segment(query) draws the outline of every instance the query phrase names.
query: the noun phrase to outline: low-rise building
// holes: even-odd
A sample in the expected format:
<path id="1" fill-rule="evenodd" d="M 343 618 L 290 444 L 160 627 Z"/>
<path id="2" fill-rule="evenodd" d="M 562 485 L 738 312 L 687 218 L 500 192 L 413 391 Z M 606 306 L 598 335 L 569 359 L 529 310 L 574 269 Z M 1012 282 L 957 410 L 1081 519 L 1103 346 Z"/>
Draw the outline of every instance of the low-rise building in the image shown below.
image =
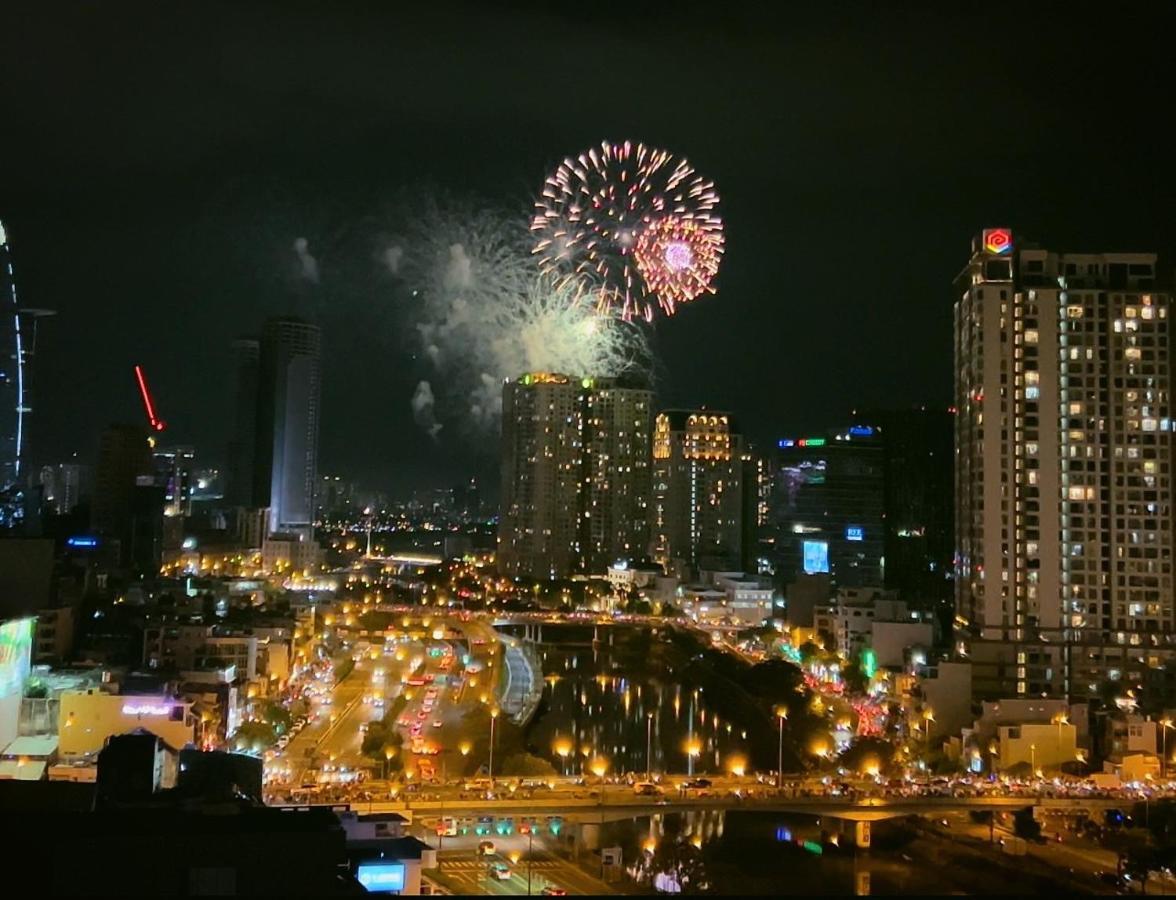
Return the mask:
<path id="1" fill-rule="evenodd" d="M 355 878 L 369 891 L 413 895 L 421 894 L 421 869 L 437 867 L 436 850 L 417 838 L 407 835 L 405 818 L 395 813 L 364 814 L 351 811 L 339 813 L 339 818 L 345 832 L 347 852 Z"/>
<path id="2" fill-rule="evenodd" d="M 727 628 L 737 629 L 760 626 L 773 617 L 774 591 L 769 582 L 740 572 L 715 572 L 706 574 L 709 579 L 706 583 L 682 586 L 677 592 L 683 613 L 704 627 Z"/>
<path id="3" fill-rule="evenodd" d="M 172 747 L 181 748 L 195 740 L 196 721 L 188 701 L 160 695 L 114 694 L 92 690 L 83 692 L 63 692 L 60 697 L 58 731 L 60 756 L 67 761 L 83 758 L 101 751 L 109 737 L 128 733 L 140 728 L 147 730 L 161 738 Z"/>
<path id="4" fill-rule="evenodd" d="M 307 577 L 311 576 L 319 569 L 322 558 L 321 547 L 312 537 L 302 534 L 274 533 L 265 538 L 262 544 L 262 567 L 265 572 L 273 574 L 295 573 Z"/>
<path id="5" fill-rule="evenodd" d="M 1063 765 L 1073 763 L 1079 759 L 1077 739 L 1077 728 L 1071 723 L 1059 720 L 1055 723 L 1027 723 L 1019 725 L 1002 725 L 997 728 L 997 747 L 998 769 L 1004 771 L 1021 764 L 1028 764 L 1033 772 L 1058 771 Z"/>
<path id="6" fill-rule="evenodd" d="M 57 762 L 58 740 L 55 735 L 20 736 L 0 751 L 0 779 L 11 779 L 33 781 L 44 779 L 48 769 Z"/>
<path id="7" fill-rule="evenodd" d="M 931 648 L 934 636 L 931 614 L 910 610 L 895 594 L 876 587 L 841 588 L 832 602 L 816 605 L 813 610 L 813 626 L 816 632 L 832 639 L 834 647 L 852 657 L 867 648 L 874 650 L 877 665 L 889 668 L 901 667 L 911 647 Z"/>
<path id="8" fill-rule="evenodd" d="M 956 737 L 975 720 L 972 712 L 971 689 L 972 675 L 970 662 L 944 660 L 915 666 L 916 683 L 915 687 L 923 709 L 931 714 L 923 718 L 933 740 L 949 737 Z"/>
<path id="9" fill-rule="evenodd" d="M 962 745 L 965 752 L 974 758 L 987 761 L 986 769 L 999 771 L 1023 763 L 1042 769 L 1059 769 L 1062 765 L 1086 761 L 1090 753 L 1089 708 L 1086 704 L 1071 704 L 1064 700 L 1039 698 L 1031 699 L 1012 698 L 998 701 L 982 701 L 980 717 L 962 733 Z"/>

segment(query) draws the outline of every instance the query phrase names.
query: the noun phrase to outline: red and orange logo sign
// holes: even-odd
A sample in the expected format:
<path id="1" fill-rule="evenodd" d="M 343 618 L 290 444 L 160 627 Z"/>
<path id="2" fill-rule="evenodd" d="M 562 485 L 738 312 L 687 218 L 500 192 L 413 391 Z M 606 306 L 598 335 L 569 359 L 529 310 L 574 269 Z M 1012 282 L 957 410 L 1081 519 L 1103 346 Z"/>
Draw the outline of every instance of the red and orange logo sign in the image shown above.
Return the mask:
<path id="1" fill-rule="evenodd" d="M 996 255 L 1006 255 L 1012 252 L 1013 246 L 1012 233 L 1010 229 L 1002 228 L 985 229 L 982 234 L 983 244 L 985 252 Z"/>

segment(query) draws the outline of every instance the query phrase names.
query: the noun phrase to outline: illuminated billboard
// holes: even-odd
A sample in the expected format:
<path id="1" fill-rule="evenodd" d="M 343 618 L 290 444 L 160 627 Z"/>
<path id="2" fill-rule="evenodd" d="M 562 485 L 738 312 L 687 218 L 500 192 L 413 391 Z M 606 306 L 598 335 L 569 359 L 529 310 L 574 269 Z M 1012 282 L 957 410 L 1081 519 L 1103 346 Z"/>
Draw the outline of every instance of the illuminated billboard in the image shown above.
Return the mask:
<path id="1" fill-rule="evenodd" d="M 356 878 L 367 892 L 400 892 L 404 890 L 405 878 L 405 867 L 403 863 L 381 862 L 360 863 L 356 871 Z"/>
<path id="2" fill-rule="evenodd" d="M 824 541 L 804 540 L 803 545 L 803 569 L 806 574 L 814 574 L 829 573 L 829 561 L 828 542 Z"/>
<path id="3" fill-rule="evenodd" d="M 0 697 L 4 697 L 21 694 L 24 681 L 30 671 L 31 652 L 35 619 L 26 618 L 0 623 Z"/>
<path id="4" fill-rule="evenodd" d="M 1011 230 L 1006 228 L 984 229 L 982 236 L 984 251 L 989 254 L 998 255 L 1009 255 L 1013 249 L 1013 240 Z"/>
<path id="5" fill-rule="evenodd" d="M 845 540 L 850 541 L 859 542 L 864 541 L 864 529 L 862 526 L 852 525 L 846 526 L 845 535 Z"/>

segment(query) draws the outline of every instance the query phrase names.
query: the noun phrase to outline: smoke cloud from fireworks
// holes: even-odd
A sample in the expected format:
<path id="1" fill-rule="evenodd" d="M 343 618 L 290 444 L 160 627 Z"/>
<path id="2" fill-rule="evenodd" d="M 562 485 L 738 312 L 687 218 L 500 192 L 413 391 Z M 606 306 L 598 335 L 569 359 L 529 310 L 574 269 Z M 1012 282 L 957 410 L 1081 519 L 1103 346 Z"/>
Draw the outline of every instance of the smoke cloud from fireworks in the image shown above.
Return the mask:
<path id="1" fill-rule="evenodd" d="M 298 237 L 294 242 L 293 247 L 299 263 L 301 276 L 306 280 L 315 284 L 319 284 L 319 272 L 317 260 L 309 253 L 309 241 L 304 237 Z"/>
<path id="2" fill-rule="evenodd" d="M 596 287 L 585 278 L 542 273 L 531 255 L 526 219 L 475 209 L 446 210 L 434 203 L 412 218 L 415 223 L 407 240 L 386 249 L 382 263 L 397 278 L 419 350 L 436 373 L 432 383 L 421 381 L 412 402 L 418 423 L 435 436 L 440 427 L 433 408 L 484 427 L 495 424 L 501 414 L 501 382 L 531 371 L 560 372 L 575 376 L 607 377 L 648 371 L 650 351 L 640 327 L 598 310 Z"/>
<path id="3" fill-rule="evenodd" d="M 430 383 L 422 379 L 418 384 L 414 392 L 411 402 L 414 418 L 418 425 L 432 437 L 436 437 L 442 426 L 435 418 L 435 400 Z"/>

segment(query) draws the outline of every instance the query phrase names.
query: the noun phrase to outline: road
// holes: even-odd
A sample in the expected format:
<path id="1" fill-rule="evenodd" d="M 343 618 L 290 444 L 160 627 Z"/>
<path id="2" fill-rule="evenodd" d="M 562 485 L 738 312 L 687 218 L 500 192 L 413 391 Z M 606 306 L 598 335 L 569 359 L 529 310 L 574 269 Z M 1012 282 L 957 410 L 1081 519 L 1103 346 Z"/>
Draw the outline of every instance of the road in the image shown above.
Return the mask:
<path id="1" fill-rule="evenodd" d="M 267 772 L 283 775 L 274 792 L 308 789 L 312 783 L 331 782 L 336 796 L 341 789 L 350 796 L 377 796 L 393 787 L 380 779 L 358 781 L 356 775 L 372 770 L 374 762 L 362 754 L 363 724 L 379 720 L 401 694 L 407 702 L 394 721 L 402 739 L 401 764 L 406 777 L 417 782 L 461 776 L 465 755 L 481 735 L 470 733 L 466 715 L 481 704 L 496 705 L 496 660 L 501 667 L 501 655 L 494 630 L 484 622 L 463 623 L 457 618 L 435 617 L 428 626 L 417 623 L 394 639 L 339 629 L 355 661 L 354 669 L 334 686 L 327 699 L 315 700 L 310 722 L 267 763 Z M 467 651 L 458 636 L 468 640 L 470 671 L 462 672 Z"/>
<path id="2" fill-rule="evenodd" d="M 443 879 L 459 892 L 473 894 L 524 895 L 528 893 L 528 857 L 530 861 L 530 894 L 539 896 L 547 885 L 566 890 L 569 894 L 597 896 L 613 892 L 610 886 L 569 861 L 559 857 L 536 842 L 529 857 L 527 838 L 516 835 L 508 838 L 494 837 L 495 851 L 491 856 L 476 856 L 477 843 L 483 839 L 445 838 L 446 844 L 462 842 L 460 846 L 439 852 L 440 871 Z M 509 879 L 501 879 L 490 874 L 492 863 L 506 865 L 510 871 Z"/>

